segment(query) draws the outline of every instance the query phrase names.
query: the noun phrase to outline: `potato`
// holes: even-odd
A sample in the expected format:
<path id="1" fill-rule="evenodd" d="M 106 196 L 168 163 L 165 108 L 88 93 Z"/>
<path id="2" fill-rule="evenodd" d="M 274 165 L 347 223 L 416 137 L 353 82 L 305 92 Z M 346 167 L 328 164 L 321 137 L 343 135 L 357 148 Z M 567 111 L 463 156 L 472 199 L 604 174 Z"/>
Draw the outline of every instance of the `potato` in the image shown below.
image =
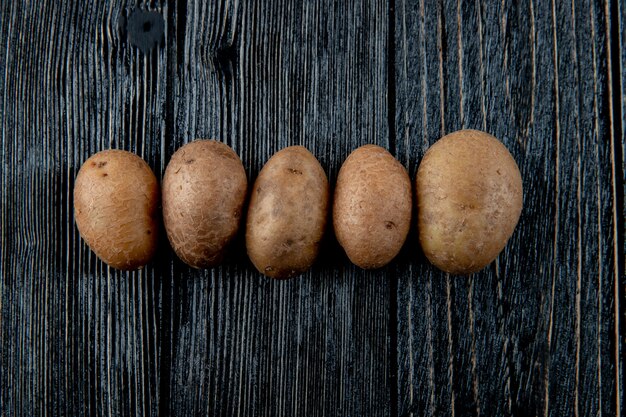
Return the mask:
<path id="1" fill-rule="evenodd" d="M 351 262 L 364 269 L 380 268 L 390 262 L 399 252 L 405 241 L 410 228 L 412 205 L 411 182 L 405 168 L 386 150 L 376 145 L 365 145 L 352 152 L 340 169 L 335 190 L 333 210 L 333 222 L 336 236 Z"/>
<path id="2" fill-rule="evenodd" d="M 329 190 L 328 181 L 324 171 L 315 157 L 303 146 L 290 146 L 276 153 L 264 166 L 255 182 L 249 206 L 247 220 L 246 242 L 248 254 L 255 267 L 262 273 L 272 278 L 285 279 L 298 275 L 310 268 L 318 254 L 320 242 L 325 231 L 328 208 Z"/>
<path id="3" fill-rule="evenodd" d="M 522 180 L 517 164 L 505 146 L 494 137 L 486 133 L 474 130 L 462 130 L 443 137 L 427 151 L 419 167 L 416 180 L 416 191 L 418 207 L 418 222 L 419 238 L 423 251 L 432 264 L 444 271 L 455 274 L 467 274 L 481 270 L 495 259 L 505 246 L 516 226 L 522 209 Z"/>
<path id="4" fill-rule="evenodd" d="M 228 245 L 237 234 L 247 191 L 247 180 L 245 170 L 239 157 L 228 145 L 212 140 L 197 140 L 182 147 L 173 155 L 166 169 L 163 181 L 163 213 L 165 229 L 171 245 L 180 259 L 194 268 L 206 268 L 214 266 L 221 262 Z"/>
<path id="5" fill-rule="evenodd" d="M 74 189 L 74 204 L 76 224 L 81 235 L 88 245 L 99 258 L 114 268 L 126 270 L 136 269 L 145 265 L 152 257 L 157 247 L 159 206 L 159 189 L 155 175 L 145 161 L 136 155 L 122 150 L 107 150 L 94 154 L 82 165 L 77 176 Z"/>

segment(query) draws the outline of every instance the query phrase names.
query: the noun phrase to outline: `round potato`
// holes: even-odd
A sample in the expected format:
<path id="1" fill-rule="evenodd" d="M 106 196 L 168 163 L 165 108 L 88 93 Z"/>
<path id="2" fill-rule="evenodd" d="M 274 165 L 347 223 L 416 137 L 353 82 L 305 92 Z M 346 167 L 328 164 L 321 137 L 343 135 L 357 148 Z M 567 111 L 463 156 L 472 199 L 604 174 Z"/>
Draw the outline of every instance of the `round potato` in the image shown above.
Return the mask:
<path id="1" fill-rule="evenodd" d="M 351 261 L 356 265 L 365 269 L 379 268 L 387 264 L 398 254 L 406 239 L 410 227 L 412 206 L 411 182 L 406 170 L 387 150 L 375 145 L 365 145 L 352 152 L 341 167 L 338 177 L 334 196 L 333 215 L 334 228 L 337 239 Z"/>
<path id="2" fill-rule="evenodd" d="M 264 166 L 255 182 L 248 210 L 246 240 L 248 254 L 255 267 L 262 273 L 272 278 L 285 279 L 298 275 L 310 268 L 317 256 L 320 242 L 325 231 L 328 208 L 329 190 L 328 180 L 323 169 L 315 157 L 303 146 L 290 146 L 276 153 Z"/>
<path id="3" fill-rule="evenodd" d="M 136 269 L 145 265 L 152 257 L 157 247 L 158 225 L 159 188 L 155 175 L 145 161 L 136 155 L 122 150 L 107 150 L 94 154 L 82 165 L 77 176 L 74 189 L 74 205 L 76 224 L 81 235 L 88 245 L 99 258 L 112 267 L 124 270 Z"/>
<path id="4" fill-rule="evenodd" d="M 454 274 L 466 274 L 479 271 L 492 262 L 505 246 L 516 226 L 521 213 L 523 196 L 521 176 L 517 164 L 505 146 L 493 136 L 476 130 L 462 130 L 445 136 L 428 149 L 420 165 L 416 179 L 416 191 L 418 206 L 418 223 L 419 239 L 423 250 L 429 261 L 442 270 Z"/>
<path id="5" fill-rule="evenodd" d="M 227 246 L 237 234 L 247 191 L 247 180 L 245 170 L 239 157 L 228 145 L 212 140 L 197 140 L 182 147 L 173 155 L 166 169 L 163 181 L 163 213 L 165 229 L 172 248 L 182 261 L 195 268 L 207 268 L 217 265 L 222 259 Z"/>

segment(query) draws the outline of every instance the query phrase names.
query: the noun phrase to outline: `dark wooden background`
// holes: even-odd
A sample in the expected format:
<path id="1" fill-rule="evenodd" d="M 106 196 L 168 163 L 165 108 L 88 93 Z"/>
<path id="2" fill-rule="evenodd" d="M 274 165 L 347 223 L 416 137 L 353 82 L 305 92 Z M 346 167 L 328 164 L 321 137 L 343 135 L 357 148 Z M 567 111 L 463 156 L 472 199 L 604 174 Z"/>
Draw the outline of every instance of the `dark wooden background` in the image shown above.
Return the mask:
<path id="1" fill-rule="evenodd" d="M 624 413 L 621 357 L 624 333 L 624 136 L 626 80 L 626 6 L 619 0 L 436 1 L 432 0 L 190 1 L 0 1 L 0 416 L 299 415 L 609 416 Z M 414 175 L 424 151 L 443 134 L 462 128 L 483 129 L 502 139 L 519 163 L 525 187 L 525 205 L 519 226 L 500 258 L 480 274 L 454 278 L 432 268 L 420 253 L 414 229 L 400 257 L 381 271 L 365 272 L 349 264 L 330 232 L 320 259 L 310 273 L 285 283 L 262 278 L 249 263 L 240 237 L 223 267 L 200 272 L 177 261 L 164 238 L 157 259 L 142 271 L 128 273 L 112 270 L 98 260 L 80 239 L 73 220 L 72 193 L 76 172 L 89 154 L 112 147 L 133 151 L 145 158 L 160 179 L 173 151 L 194 138 L 217 138 L 239 153 L 252 181 L 272 153 L 289 144 L 304 144 L 318 157 L 333 182 L 347 153 L 366 142 L 386 146 Z M 129 30 L 130 18 L 151 20 L 147 33 Z M 164 33 L 150 49 L 151 36 L 158 32 L 159 18 Z"/>

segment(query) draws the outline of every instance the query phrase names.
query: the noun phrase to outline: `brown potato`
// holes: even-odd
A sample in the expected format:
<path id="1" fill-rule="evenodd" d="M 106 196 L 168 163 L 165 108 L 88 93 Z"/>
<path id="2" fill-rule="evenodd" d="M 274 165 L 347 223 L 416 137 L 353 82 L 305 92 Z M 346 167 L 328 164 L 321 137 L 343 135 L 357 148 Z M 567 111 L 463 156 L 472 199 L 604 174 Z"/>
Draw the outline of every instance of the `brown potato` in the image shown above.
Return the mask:
<path id="1" fill-rule="evenodd" d="M 74 189 L 74 204 L 76 224 L 81 235 L 88 245 L 99 258 L 112 267 L 125 270 L 137 269 L 145 265 L 152 257 L 157 247 L 158 223 L 159 188 L 155 175 L 145 161 L 136 155 L 122 150 L 105 150 L 92 156 L 82 165 L 77 176 Z"/>
<path id="2" fill-rule="evenodd" d="M 419 167 L 416 180 L 416 191 L 418 207 L 418 226 L 420 243 L 427 258 L 441 270 L 455 274 L 467 274 L 481 270 L 495 259 L 505 246 L 516 226 L 521 213 L 523 196 L 521 176 L 517 164 L 505 146 L 493 136 L 476 130 L 462 130 L 443 137 L 427 151 Z"/>
<path id="3" fill-rule="evenodd" d="M 272 278 L 285 279 L 298 275 L 310 268 L 317 256 L 320 242 L 325 230 L 328 209 L 329 189 L 328 181 L 324 171 L 315 157 L 303 146 L 290 146 L 276 153 L 266 164 L 261 171 L 254 185 L 248 210 L 246 240 L 248 254 L 255 267 L 262 273 Z"/>
<path id="4" fill-rule="evenodd" d="M 352 152 L 341 167 L 336 186 L 333 209 L 333 220 L 336 237 L 351 261 L 356 265 L 365 269 L 379 268 L 387 264 L 398 254 L 406 239 L 410 227 L 412 206 L 411 182 L 406 170 L 387 150 L 375 145 L 365 145 Z"/>
<path id="5" fill-rule="evenodd" d="M 164 224 L 170 244 L 181 260 L 195 268 L 208 268 L 216 265 L 222 260 L 226 247 L 236 235 L 239 226 L 247 190 L 247 180 L 245 170 L 239 157 L 228 145 L 212 140 L 197 140 L 182 147 L 173 155 L 166 169 L 163 181 L 163 210 Z"/>

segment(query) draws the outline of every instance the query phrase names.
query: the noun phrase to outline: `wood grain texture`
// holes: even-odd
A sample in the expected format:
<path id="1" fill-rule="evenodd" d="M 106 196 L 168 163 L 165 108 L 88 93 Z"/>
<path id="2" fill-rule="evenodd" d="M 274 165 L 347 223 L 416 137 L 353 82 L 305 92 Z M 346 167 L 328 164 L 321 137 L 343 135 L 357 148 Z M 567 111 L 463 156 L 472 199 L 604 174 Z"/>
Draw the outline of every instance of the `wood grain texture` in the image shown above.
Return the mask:
<path id="1" fill-rule="evenodd" d="M 626 206 L 624 197 L 626 193 L 626 7 L 623 2 L 615 0 L 611 2 L 611 16 L 618 16 L 612 20 L 611 41 L 611 49 L 613 72 L 613 93 L 614 117 L 616 130 L 614 134 L 615 146 L 616 172 L 614 186 L 614 194 L 618 203 L 617 207 L 622 209 L 621 214 L 617 210 L 617 246 L 619 251 L 621 247 L 621 261 L 617 265 L 618 271 L 621 267 L 619 275 L 620 283 L 616 288 L 616 297 L 621 303 L 616 315 L 616 327 L 618 331 L 618 338 L 617 355 L 619 359 L 617 372 L 623 379 L 624 371 L 624 348 L 626 340 L 626 301 Z M 619 401 L 619 412 L 625 411 L 624 398 L 624 388 L 622 383 Z"/>
<path id="2" fill-rule="evenodd" d="M 248 261 L 241 239 L 233 248 L 225 266 L 209 271 L 193 271 L 178 262 L 174 263 L 170 298 L 172 326 L 171 357 L 169 412 L 184 415 L 388 415 L 392 393 L 388 385 L 390 352 L 388 318 L 390 292 L 386 270 L 367 273 L 349 265 L 344 257 L 333 257 L 337 244 L 329 240 L 320 262 L 310 273 L 286 282 L 272 281 L 261 276 Z M 171 20 L 178 22 L 176 40 L 171 45 L 174 107 L 171 151 L 194 138 L 215 138 L 229 144 L 241 157 L 251 183 L 270 156 L 287 145 L 303 145 L 316 155 L 334 183 L 340 164 L 352 149 L 367 142 L 388 146 L 386 57 L 385 49 L 387 4 L 383 1 L 370 1 L 357 4 L 326 1 L 288 2 L 225 1 L 179 3 Z"/>
<path id="3" fill-rule="evenodd" d="M 610 5 L 610 12 L 612 17 L 610 38 L 611 47 L 613 107 L 614 145 L 615 172 L 613 184 L 616 203 L 615 215 L 616 219 L 616 238 L 615 242 L 616 250 L 619 255 L 616 260 L 616 268 L 618 272 L 618 284 L 615 288 L 615 297 L 620 303 L 615 315 L 617 344 L 615 348 L 618 363 L 616 369 L 617 377 L 623 379 L 624 371 L 624 349 L 626 338 L 626 239 L 626 206 L 624 197 L 626 189 L 626 136 L 625 132 L 626 122 L 626 53 L 624 49 L 626 45 L 626 8 L 622 2 L 613 0 Z M 623 414 L 625 409 L 624 398 L 624 383 L 619 385 L 617 412 Z"/>
<path id="4" fill-rule="evenodd" d="M 623 411 L 622 361 L 624 314 L 624 128 L 626 121 L 626 9 L 620 0 L 522 1 L 394 0 L 336 1 L 242 0 L 155 2 L 112 0 L 97 3 L 0 1 L 0 415 L 178 415 L 533 415 L 550 416 L 620 415 Z M 304 145 L 318 157 L 333 185 L 342 162 L 355 147 L 371 142 L 388 148 L 414 175 L 425 150 L 442 135 L 461 128 L 483 129 L 503 140 L 518 162 L 525 186 L 525 206 L 519 226 L 502 255 L 486 271 L 467 277 L 452 277 L 433 269 L 421 253 L 414 230 L 398 259 L 384 269 L 367 273 L 349 264 L 330 232 L 318 262 L 308 274 L 283 283 L 262 278 L 247 258 L 241 235 L 221 268 L 195 271 L 177 259 L 164 237 L 157 258 L 142 272 L 118 272 L 101 263 L 80 239 L 73 220 L 72 191 L 77 170 L 90 154 L 112 147 L 133 151 L 145 158 L 160 180 L 174 150 L 195 138 L 213 138 L 229 144 L 241 157 L 251 183 L 270 156 L 286 145 Z M 163 15 L 165 34 L 154 50 L 144 53 L 130 43 L 123 23 L 137 7 Z"/>
<path id="5" fill-rule="evenodd" d="M 469 277 L 451 277 L 435 271 L 424 260 L 413 267 L 398 283 L 399 411 L 421 414 L 481 415 L 615 415 L 619 410 L 617 330 L 619 272 L 618 217 L 621 212 L 615 189 L 614 131 L 611 122 L 611 69 L 606 61 L 610 38 L 609 4 L 601 2 L 467 2 L 397 1 L 396 14 L 396 118 L 398 155 L 413 171 L 427 147 L 444 134 L 462 128 L 483 129 L 502 139 L 519 163 L 525 187 L 525 204 L 520 223 L 506 250 L 489 269 Z"/>
<path id="6" fill-rule="evenodd" d="M 118 27 L 134 2 L 118 1 L 104 3 L 60 2 L 2 2 L 0 18 L 0 109 L 2 145 L 0 303 L 0 416 L 43 415 L 155 415 L 159 407 L 159 311 L 161 284 L 156 263 L 139 272 L 125 273 L 108 268 L 94 256 L 79 237 L 73 219 L 72 194 L 75 175 L 83 161 L 94 152 L 111 147 L 135 151 L 159 172 L 164 127 L 166 54 L 164 49 L 145 57 L 129 45 Z"/>

